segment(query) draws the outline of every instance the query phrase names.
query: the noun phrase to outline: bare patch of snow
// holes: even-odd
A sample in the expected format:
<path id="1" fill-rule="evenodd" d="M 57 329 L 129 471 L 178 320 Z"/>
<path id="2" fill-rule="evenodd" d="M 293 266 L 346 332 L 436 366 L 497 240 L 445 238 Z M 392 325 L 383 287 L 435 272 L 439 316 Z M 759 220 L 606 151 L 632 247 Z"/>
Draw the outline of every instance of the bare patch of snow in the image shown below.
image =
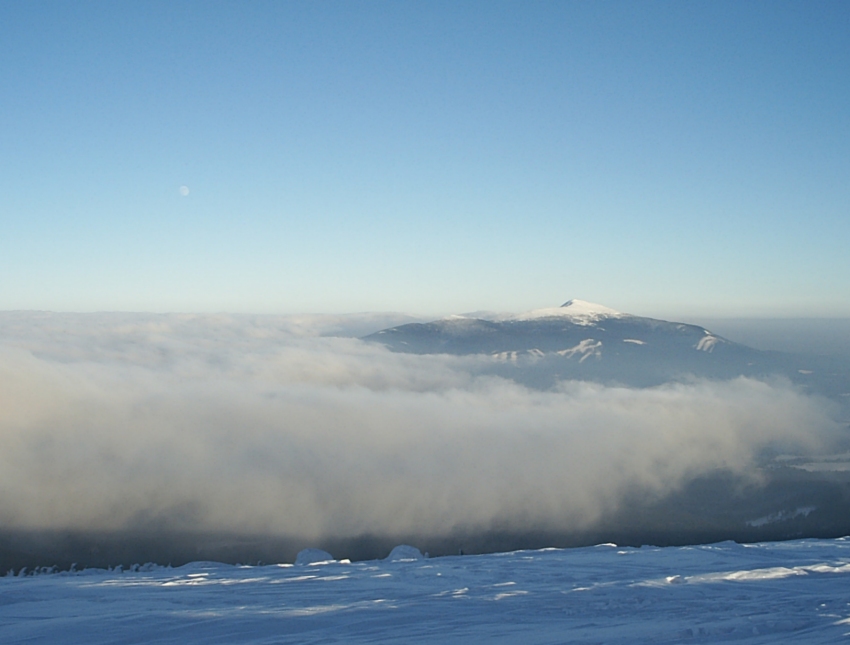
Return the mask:
<path id="1" fill-rule="evenodd" d="M 708 334 L 701 338 L 695 347 L 699 351 L 712 352 L 715 346 L 718 344 L 719 340 L 718 338 L 706 332 Z"/>
<path id="2" fill-rule="evenodd" d="M 567 358 L 571 358 L 577 355 L 581 356 L 579 362 L 584 362 L 588 357 L 592 356 L 601 357 L 602 349 L 602 342 L 591 339 L 585 339 L 572 348 L 561 350 L 556 353 Z"/>

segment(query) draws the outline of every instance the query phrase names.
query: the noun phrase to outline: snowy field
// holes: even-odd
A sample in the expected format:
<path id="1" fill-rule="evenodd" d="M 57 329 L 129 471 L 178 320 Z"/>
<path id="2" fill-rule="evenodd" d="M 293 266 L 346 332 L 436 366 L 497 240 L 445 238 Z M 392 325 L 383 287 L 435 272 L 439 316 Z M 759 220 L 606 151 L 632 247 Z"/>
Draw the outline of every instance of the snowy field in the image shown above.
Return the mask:
<path id="1" fill-rule="evenodd" d="M 736 642 L 759 643 L 836 643 L 850 636 L 850 541 L 843 538 L 746 545 L 723 543 L 709 546 L 621 548 L 611 545 L 565 550 L 523 551 L 493 555 L 417 558 L 413 548 L 382 561 L 301 564 L 247 567 L 198 562 L 181 567 L 131 571 L 87 571 L 0 578 L 0 642 L 7 643 L 382 643 L 621 643 Z"/>

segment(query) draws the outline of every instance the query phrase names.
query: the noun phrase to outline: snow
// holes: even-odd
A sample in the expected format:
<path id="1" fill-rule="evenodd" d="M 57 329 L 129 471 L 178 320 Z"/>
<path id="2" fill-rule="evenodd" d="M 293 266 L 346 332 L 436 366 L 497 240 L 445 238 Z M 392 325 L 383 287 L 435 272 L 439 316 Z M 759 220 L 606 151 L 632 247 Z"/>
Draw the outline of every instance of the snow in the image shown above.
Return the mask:
<path id="1" fill-rule="evenodd" d="M 333 556 L 328 552 L 320 549 L 310 548 L 302 550 L 297 554 L 295 564 L 301 566 L 316 564 L 334 561 Z"/>
<path id="2" fill-rule="evenodd" d="M 420 560 L 424 558 L 423 554 L 415 547 L 407 545 L 399 545 L 394 548 L 386 559 L 386 561 L 392 562 L 401 561 L 411 561 Z"/>
<path id="3" fill-rule="evenodd" d="M 799 507 L 793 511 L 781 511 L 746 522 L 747 526 L 758 527 L 778 522 L 790 520 L 801 516 L 806 517 L 812 512 L 816 510 L 815 506 Z"/>
<path id="4" fill-rule="evenodd" d="M 572 298 L 560 307 L 551 307 L 538 309 L 506 317 L 510 320 L 524 321 L 551 318 L 565 318 L 576 324 L 582 324 L 587 325 L 595 323 L 605 318 L 616 317 L 623 317 L 624 314 L 606 306 Z"/>
<path id="5" fill-rule="evenodd" d="M 592 356 L 601 357 L 602 349 L 602 342 L 591 339 L 584 339 L 573 347 L 555 352 L 567 358 L 571 358 L 578 354 L 581 356 L 579 363 L 584 362 L 588 357 Z"/>
<path id="6" fill-rule="evenodd" d="M 832 643 L 850 636 L 850 607 L 846 593 L 850 579 L 850 541 L 841 538 L 746 545 L 723 543 L 708 546 L 622 548 L 612 545 L 566 550 L 552 549 L 474 556 L 423 558 L 414 547 L 403 547 L 397 554 L 413 556 L 366 562 L 329 561 L 301 565 L 237 566 L 200 562 L 177 568 L 149 568 L 145 571 L 93 571 L 0 578 L 0 642 L 65 643 L 72 637 L 90 644 L 129 642 L 186 643 L 377 643 L 660 643 L 775 642 Z"/>
<path id="7" fill-rule="evenodd" d="M 701 338 L 695 346 L 698 351 L 712 352 L 714 348 L 720 340 L 716 337 L 711 335 L 706 335 Z"/>

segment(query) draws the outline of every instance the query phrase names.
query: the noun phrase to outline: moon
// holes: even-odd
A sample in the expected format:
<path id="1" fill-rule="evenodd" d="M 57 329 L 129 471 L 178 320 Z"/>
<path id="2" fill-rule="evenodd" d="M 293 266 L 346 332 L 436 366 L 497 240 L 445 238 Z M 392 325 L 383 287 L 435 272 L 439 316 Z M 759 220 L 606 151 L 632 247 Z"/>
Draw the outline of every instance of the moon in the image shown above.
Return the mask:
<path id="1" fill-rule="evenodd" d="M 187 185 L 181 185 L 179 189 L 181 196 L 185 197 L 189 195 L 190 191 Z"/>

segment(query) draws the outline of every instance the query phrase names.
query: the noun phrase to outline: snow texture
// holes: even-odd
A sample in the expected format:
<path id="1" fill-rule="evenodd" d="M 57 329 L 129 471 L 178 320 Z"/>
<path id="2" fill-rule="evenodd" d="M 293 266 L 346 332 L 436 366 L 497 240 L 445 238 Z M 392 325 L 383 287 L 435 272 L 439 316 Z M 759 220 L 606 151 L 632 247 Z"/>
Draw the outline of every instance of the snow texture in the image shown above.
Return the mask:
<path id="1" fill-rule="evenodd" d="M 699 351 L 712 352 L 714 348 L 719 341 L 717 337 L 710 335 L 706 335 L 700 339 L 695 347 Z"/>
<path id="2" fill-rule="evenodd" d="M 834 643 L 850 635 L 850 610 L 846 592 L 850 578 L 850 541 L 841 538 L 746 545 L 723 543 L 708 546 L 621 548 L 611 545 L 568 550 L 551 549 L 476 556 L 406 558 L 361 562 L 333 561 L 310 565 L 233 566 L 200 561 L 178 568 L 142 567 L 124 571 L 94 570 L 0 578 L 0 643 L 66 643 L 69 638 L 92 645 L 108 643 L 377 643 L 677 643 Z M 403 554 L 418 553 L 413 547 L 402 547 Z"/>
<path id="3" fill-rule="evenodd" d="M 566 318 L 577 324 L 592 324 L 602 319 L 613 317 L 619 318 L 625 315 L 606 306 L 577 299 L 573 299 L 566 302 L 560 307 L 551 307 L 538 309 L 510 316 L 506 319 L 520 321 L 535 320 L 547 318 Z"/>
<path id="4" fill-rule="evenodd" d="M 390 562 L 405 561 L 414 561 L 423 559 L 423 554 L 415 547 L 408 545 L 399 545 L 393 548 L 386 560 Z"/>
<path id="5" fill-rule="evenodd" d="M 575 346 L 570 348 L 558 351 L 556 353 L 567 358 L 571 358 L 577 355 L 581 356 L 578 362 L 582 362 L 590 356 L 601 357 L 602 347 L 602 342 L 591 339 L 585 339 Z"/>
<path id="6" fill-rule="evenodd" d="M 326 551 L 320 549 L 308 548 L 300 551 L 297 555 L 295 563 L 296 565 L 303 566 L 333 561 L 334 559 L 332 555 Z"/>

